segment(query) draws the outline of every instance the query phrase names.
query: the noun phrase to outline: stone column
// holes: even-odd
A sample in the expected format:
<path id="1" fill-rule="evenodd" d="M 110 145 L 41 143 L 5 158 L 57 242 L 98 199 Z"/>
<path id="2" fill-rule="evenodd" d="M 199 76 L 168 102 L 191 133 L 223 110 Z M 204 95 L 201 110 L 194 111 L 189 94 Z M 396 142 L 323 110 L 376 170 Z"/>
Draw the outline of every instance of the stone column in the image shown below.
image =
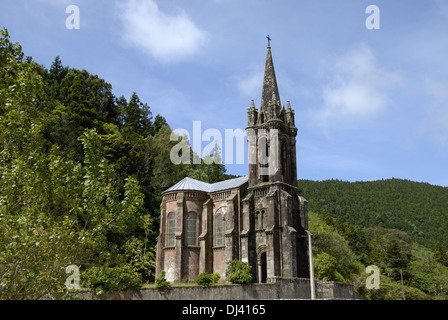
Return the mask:
<path id="1" fill-rule="evenodd" d="M 177 198 L 177 219 L 176 223 L 175 242 L 175 282 L 182 281 L 182 246 L 183 223 L 184 217 L 184 202 L 185 196 L 183 193 L 182 196 Z"/>
<path id="2" fill-rule="evenodd" d="M 239 252 L 238 229 L 238 215 L 235 211 L 238 207 L 238 194 L 236 193 L 230 195 L 227 199 L 227 225 L 225 233 L 225 242 L 226 252 L 225 254 L 226 258 L 226 262 L 239 258 L 238 254 Z"/>
<path id="3" fill-rule="evenodd" d="M 213 207 L 212 200 L 208 199 L 203 205 L 202 218 L 202 233 L 199 237 L 200 254 L 199 269 L 199 273 L 208 272 L 210 273 L 212 270 L 212 252 L 213 214 Z"/>
<path id="4" fill-rule="evenodd" d="M 240 234 L 241 241 L 240 256 L 240 260 L 244 262 L 251 263 L 250 258 L 250 237 L 249 237 L 251 230 L 250 219 L 250 215 L 253 210 L 253 194 L 249 193 L 242 201 L 242 215 L 243 219 L 242 224 L 242 230 Z"/>
<path id="5" fill-rule="evenodd" d="M 277 195 L 278 194 L 277 190 L 271 190 L 266 197 L 267 201 L 267 226 L 265 230 L 266 236 L 266 256 L 267 278 L 271 278 L 277 276 L 281 276 L 281 272 L 280 249 L 281 251 L 280 241 L 281 241 L 279 232 L 281 231 L 277 222 L 278 218 Z"/>
<path id="6" fill-rule="evenodd" d="M 160 277 L 160 273 L 164 268 L 164 252 L 163 248 L 164 248 L 165 237 L 162 236 L 166 234 L 164 231 L 166 228 L 166 214 L 165 205 L 164 207 L 165 200 L 163 200 L 161 205 L 160 208 L 160 223 L 159 236 L 157 237 L 156 254 L 156 277 Z"/>

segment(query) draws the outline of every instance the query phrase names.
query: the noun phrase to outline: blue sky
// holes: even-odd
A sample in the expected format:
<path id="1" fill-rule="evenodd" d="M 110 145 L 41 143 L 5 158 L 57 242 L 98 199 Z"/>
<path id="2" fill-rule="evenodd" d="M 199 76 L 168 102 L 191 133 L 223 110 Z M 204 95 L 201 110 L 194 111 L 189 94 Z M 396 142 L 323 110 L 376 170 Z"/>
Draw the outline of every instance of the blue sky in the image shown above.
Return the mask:
<path id="1" fill-rule="evenodd" d="M 63 64 L 97 74 L 111 84 L 115 95 L 129 98 L 134 90 L 143 101 L 149 104 L 154 114 L 162 114 L 173 129 L 184 128 L 192 132 L 193 121 L 201 121 L 202 130 L 214 128 L 224 133 L 225 129 L 245 129 L 247 110 L 253 98 L 257 108 L 260 102 L 268 33 L 272 39 L 271 46 L 282 104 L 289 100 L 296 114 L 298 175 L 302 179 L 323 180 L 332 178 L 352 181 L 384 179 L 393 177 L 448 186 L 448 1 L 440 0 L 330 0 L 301 1 L 271 0 L 78 0 L 2 0 L 0 6 L 0 27 L 7 27 L 13 40 L 21 43 L 25 53 L 48 68 L 58 54 Z M 370 14 L 365 11 L 370 4 L 379 7 L 380 29 L 367 29 L 365 23 Z M 65 9 L 70 5 L 78 6 L 80 13 L 80 29 L 67 29 L 66 22 L 70 15 Z M 227 165 L 228 173 L 247 175 L 247 164 Z M 204 140 L 202 149 L 209 143 Z"/>

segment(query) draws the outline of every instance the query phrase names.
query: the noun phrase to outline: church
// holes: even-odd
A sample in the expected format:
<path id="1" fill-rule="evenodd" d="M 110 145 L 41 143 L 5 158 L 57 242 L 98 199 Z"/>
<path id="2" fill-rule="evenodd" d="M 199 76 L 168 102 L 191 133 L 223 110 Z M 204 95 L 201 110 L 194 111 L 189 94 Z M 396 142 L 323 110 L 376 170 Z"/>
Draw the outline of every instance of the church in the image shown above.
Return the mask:
<path id="1" fill-rule="evenodd" d="M 249 164 L 248 176 L 210 184 L 187 177 L 163 192 L 160 221 L 160 233 L 157 239 L 156 268 L 156 277 L 160 276 L 161 271 L 165 271 L 167 280 L 171 282 L 193 282 L 200 273 L 204 272 L 221 274 L 221 281 L 225 281 L 225 272 L 229 261 L 237 259 L 251 264 L 255 283 L 265 283 L 275 278 L 309 278 L 309 264 L 306 232 L 308 227 L 307 201 L 301 195 L 297 180 L 296 139 L 297 133 L 294 112 L 288 100 L 286 108 L 281 104 L 270 45 L 268 43 L 261 103 L 258 110 L 253 101 L 247 111 L 248 160 Z"/>

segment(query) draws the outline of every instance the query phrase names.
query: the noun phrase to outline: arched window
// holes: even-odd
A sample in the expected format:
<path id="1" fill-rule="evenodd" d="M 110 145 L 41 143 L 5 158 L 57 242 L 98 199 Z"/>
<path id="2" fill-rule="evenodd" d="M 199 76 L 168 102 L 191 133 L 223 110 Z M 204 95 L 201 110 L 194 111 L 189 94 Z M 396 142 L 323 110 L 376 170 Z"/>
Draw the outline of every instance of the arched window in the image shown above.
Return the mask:
<path id="1" fill-rule="evenodd" d="M 220 213 L 219 213 L 215 215 L 215 246 L 223 246 L 224 244 L 224 240 L 223 242 L 224 237 L 223 224 L 223 215 Z"/>
<path id="2" fill-rule="evenodd" d="M 197 214 L 193 212 L 191 212 L 187 214 L 186 221 L 186 245 L 189 246 L 196 246 L 197 244 Z"/>
<path id="3" fill-rule="evenodd" d="M 176 221 L 176 217 L 175 213 L 172 212 L 168 214 L 167 223 L 167 231 L 166 246 L 170 247 L 174 247 L 175 245 L 175 237 Z"/>
<path id="4" fill-rule="evenodd" d="M 269 181 L 269 162 L 268 164 L 270 152 L 269 149 L 270 148 L 269 143 L 267 136 L 262 130 L 258 138 L 258 146 L 259 150 L 258 150 L 260 178 L 261 182 L 265 182 Z"/>

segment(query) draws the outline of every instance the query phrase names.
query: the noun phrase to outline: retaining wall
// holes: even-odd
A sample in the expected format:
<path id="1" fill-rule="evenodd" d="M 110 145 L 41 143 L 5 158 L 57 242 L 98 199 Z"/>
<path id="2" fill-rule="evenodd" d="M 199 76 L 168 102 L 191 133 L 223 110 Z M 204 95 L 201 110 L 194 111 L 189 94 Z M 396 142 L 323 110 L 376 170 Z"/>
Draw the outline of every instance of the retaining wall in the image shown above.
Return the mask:
<path id="1" fill-rule="evenodd" d="M 260 300 L 283 299 L 310 299 L 310 284 L 309 279 L 293 278 L 289 279 L 281 278 L 270 279 L 271 283 L 261 284 L 235 285 L 229 284 L 216 285 L 208 287 L 194 286 L 173 286 L 168 289 L 162 290 L 154 288 L 143 288 L 139 290 L 128 290 L 121 292 L 108 292 L 96 297 L 91 291 L 84 291 L 79 294 L 79 299 L 134 300 Z M 316 282 L 316 295 L 317 299 L 359 299 L 352 285 L 338 282 Z"/>

